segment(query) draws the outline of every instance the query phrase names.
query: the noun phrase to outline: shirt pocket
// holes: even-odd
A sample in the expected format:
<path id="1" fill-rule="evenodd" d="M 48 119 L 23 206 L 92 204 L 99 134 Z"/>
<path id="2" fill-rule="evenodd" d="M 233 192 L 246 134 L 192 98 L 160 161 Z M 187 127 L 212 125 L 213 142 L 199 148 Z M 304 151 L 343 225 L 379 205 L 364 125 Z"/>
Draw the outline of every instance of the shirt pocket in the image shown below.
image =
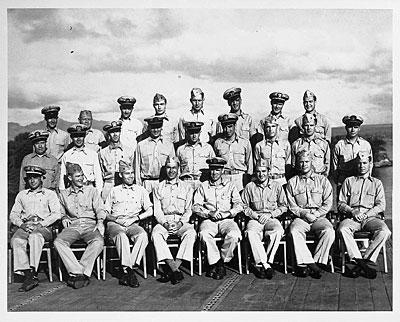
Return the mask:
<path id="1" fill-rule="evenodd" d="M 364 206 L 371 207 L 371 209 L 374 205 L 375 201 L 375 192 L 371 191 L 366 191 L 366 192 L 363 197 L 363 198 L 365 201 L 363 203 Z"/>
<path id="2" fill-rule="evenodd" d="M 318 205 L 321 205 L 322 201 L 322 194 L 323 192 L 321 187 L 315 187 L 311 189 L 310 188 L 310 192 L 312 200 Z"/>
<path id="3" fill-rule="evenodd" d="M 64 138 L 60 136 L 57 136 L 55 140 L 56 141 L 54 141 L 57 146 L 63 146 L 65 145 L 67 140 Z"/>
<path id="4" fill-rule="evenodd" d="M 241 131 L 240 135 L 244 138 L 249 139 L 250 137 L 250 128 L 249 124 L 245 123 L 244 123 L 241 129 Z"/>
<path id="5" fill-rule="evenodd" d="M 306 194 L 306 190 L 304 189 L 299 189 L 293 193 L 294 197 L 295 200 L 298 205 L 301 206 L 305 205 L 307 201 Z"/>
<path id="6" fill-rule="evenodd" d="M 244 151 L 242 152 L 235 152 L 233 153 L 233 157 L 234 161 L 242 164 L 245 164 L 245 155 Z"/>

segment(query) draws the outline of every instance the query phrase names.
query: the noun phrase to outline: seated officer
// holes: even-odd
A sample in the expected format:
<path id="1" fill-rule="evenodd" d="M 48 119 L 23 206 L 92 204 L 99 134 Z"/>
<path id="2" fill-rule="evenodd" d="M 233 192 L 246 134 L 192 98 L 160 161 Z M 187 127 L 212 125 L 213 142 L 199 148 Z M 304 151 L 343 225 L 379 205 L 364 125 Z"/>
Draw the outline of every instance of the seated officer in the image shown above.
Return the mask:
<path id="1" fill-rule="evenodd" d="M 328 261 L 329 252 L 335 238 L 335 233 L 332 225 L 326 217 L 332 206 L 332 187 L 329 181 L 325 176 L 315 173 L 312 169 L 310 152 L 306 151 L 301 151 L 296 155 L 297 169 L 299 174 L 291 178 L 287 184 L 287 196 L 289 209 L 296 218 L 292 222 L 289 229 L 292 237 L 297 264 L 296 271 L 297 276 L 305 277 L 309 274 L 315 278 L 321 278 L 321 270 L 319 266 L 325 267 Z M 311 231 L 318 237 L 318 243 L 316 247 L 314 257 L 312 257 L 311 253 L 306 244 L 306 233 Z"/>
<path id="2" fill-rule="evenodd" d="M 305 150 L 310 152 L 311 159 L 311 163 L 314 169 L 314 173 L 321 174 L 327 177 L 329 173 L 330 165 L 330 150 L 328 142 L 324 139 L 320 137 L 317 137 L 315 132 L 317 119 L 313 114 L 304 114 L 302 120 L 302 126 L 303 132 L 302 137 L 293 142 L 291 147 L 292 157 L 292 167 L 295 168 L 296 164 L 295 156 L 299 151 Z"/>
<path id="3" fill-rule="evenodd" d="M 68 285 L 76 289 L 88 285 L 90 282 L 89 277 L 91 276 L 95 260 L 102 251 L 104 244 L 104 230 L 103 221 L 106 216 L 103 203 L 97 190 L 92 186 L 85 186 L 83 183 L 84 174 L 81 168 L 78 164 L 66 163 L 67 169 L 68 179 L 71 183 L 71 187 L 61 191 L 59 196 L 61 204 L 62 223 L 64 228 L 54 241 L 54 245 L 62 260 L 70 276 L 68 281 Z M 70 247 L 74 242 L 81 239 L 88 245 L 79 262 L 75 257 Z"/>
<path id="4" fill-rule="evenodd" d="M 84 174 L 84 184 L 95 186 L 97 190 L 101 193 L 103 185 L 102 175 L 99 162 L 98 154 L 95 152 L 87 148 L 84 143 L 84 139 L 86 134 L 86 127 L 81 124 L 75 124 L 68 128 L 72 140 L 73 146 L 70 150 L 65 152 L 61 159 L 60 182 L 59 181 L 60 190 L 64 190 L 66 187 L 64 182 L 66 174 L 66 162 L 80 164 Z"/>
<path id="5" fill-rule="evenodd" d="M 224 264 L 230 261 L 233 257 L 233 252 L 241 238 L 241 233 L 238 226 L 234 221 L 234 217 L 243 210 L 243 206 L 241 198 L 237 189 L 233 183 L 227 180 L 222 180 L 222 174 L 226 160 L 216 157 L 207 160 L 210 171 L 210 176 L 209 180 L 201 183 L 194 195 L 193 213 L 204 219 L 200 225 L 200 239 L 206 244 L 209 269 L 206 276 L 216 279 L 221 279 L 226 274 Z M 221 234 L 224 240 L 220 253 L 214 239 L 217 234 Z"/>
<path id="6" fill-rule="evenodd" d="M 242 197 L 245 209 L 244 212 L 250 219 L 247 225 L 246 233 L 250 243 L 255 263 L 262 265 L 260 271 L 255 272 L 257 277 L 270 279 L 274 276 L 274 271 L 270 264 L 273 264 L 275 255 L 284 232 L 281 224 L 277 218 L 283 213 L 287 211 L 287 202 L 285 192 L 281 185 L 267 178 L 269 170 L 267 161 L 263 160 L 259 160 L 256 164 L 255 171 L 256 181 L 246 185 L 243 192 Z M 265 251 L 263 241 L 267 236 L 269 240 L 267 251 Z"/>
<path id="7" fill-rule="evenodd" d="M 200 141 L 201 128 L 204 124 L 201 122 L 186 122 L 185 125 L 187 142 L 183 145 L 179 146 L 176 153 L 180 163 L 180 170 L 182 175 L 181 179 L 191 183 L 193 188 L 196 190 L 200 183 L 201 174 L 201 169 L 205 169 L 207 166 L 206 160 L 210 158 L 215 157 L 215 153 L 211 145 L 205 142 Z"/>
<path id="8" fill-rule="evenodd" d="M 158 223 L 154 228 L 152 232 L 152 237 L 157 257 L 158 262 L 165 261 L 167 265 L 164 276 L 158 281 L 165 282 L 171 281 L 172 284 L 177 284 L 183 279 L 183 275 L 179 270 L 182 260 L 191 261 L 193 257 L 193 248 L 196 237 L 196 233 L 192 224 L 188 223 L 191 215 L 193 194 L 193 190 L 190 184 L 178 179 L 179 165 L 179 160 L 175 157 L 168 157 L 165 164 L 167 179 L 161 182 L 158 187 L 154 190 L 153 196 L 154 202 L 154 215 Z M 166 241 L 169 235 L 175 235 L 181 238 L 181 242 L 176 256 L 176 260 L 174 260 L 168 247 Z"/>
<path id="9" fill-rule="evenodd" d="M 134 184 L 134 171 L 131 165 L 121 160 L 119 163 L 119 174 L 122 179 L 123 184 L 113 187 L 105 202 L 105 209 L 107 212 L 107 233 L 114 242 L 121 261 L 122 269 L 122 275 L 118 284 L 134 287 L 138 287 L 139 283 L 132 268 L 139 265 L 148 244 L 148 239 L 146 231 L 139 225 L 140 221 L 152 215 L 152 205 L 149 198 L 149 193 L 141 186 Z M 132 251 L 130 253 L 130 244 L 129 239 L 134 243 Z"/>
<path id="10" fill-rule="evenodd" d="M 235 114 L 230 113 L 228 114 L 219 115 L 218 120 L 221 124 L 223 131 L 222 137 L 217 139 L 214 144 L 214 149 L 217 156 L 223 158 L 227 163 L 224 174 L 226 178 L 234 183 L 239 192 L 242 191 L 244 186 L 248 183 L 253 172 L 253 166 L 252 151 L 250 141 L 239 136 L 235 133 L 236 123 L 239 117 Z"/>
<path id="11" fill-rule="evenodd" d="M 20 176 L 20 180 L 19 191 L 23 191 L 26 187 L 25 174 L 23 170 L 25 166 L 34 164 L 46 170 L 46 176 L 43 177 L 43 187 L 48 189 L 55 190 L 58 188 L 58 184 L 60 167 L 56 158 L 48 153 L 46 143 L 49 136 L 49 132 L 44 130 L 36 130 L 28 134 L 30 135 L 28 137 L 33 144 L 34 152 L 29 154 L 25 156 L 21 163 Z"/>
<path id="12" fill-rule="evenodd" d="M 43 246 L 46 241 L 50 241 L 52 237 L 51 225 L 60 218 L 60 204 L 57 196 L 55 192 L 49 189 L 43 188 L 43 177 L 47 171 L 37 166 L 27 165 L 24 169 L 28 185 L 28 189 L 20 191 L 17 195 L 10 214 L 10 220 L 12 224 L 18 227 L 11 240 L 11 246 L 13 249 L 14 272 L 19 274 L 23 273 L 25 275 L 24 282 L 18 291 L 29 291 L 39 284 L 36 274 L 39 264 Z M 29 256 L 27 250 L 27 244 L 29 244 Z"/>
<path id="13" fill-rule="evenodd" d="M 347 215 L 348 218 L 342 221 L 339 226 L 338 230 L 344 242 L 351 261 L 347 267 L 349 271 L 345 272 L 352 277 L 358 277 L 362 270 L 368 278 L 376 278 L 376 272 L 375 265 L 379 252 L 391 234 L 387 226 L 381 218 L 379 214 L 385 210 L 385 197 L 382 182 L 378 179 L 370 176 L 371 157 L 365 153 L 360 153 L 357 158 L 358 175 L 346 178 L 343 184 L 339 195 L 338 210 Z M 362 230 L 373 233 L 373 237 L 363 257 L 362 257 L 357 244 L 354 239 L 354 232 Z"/>

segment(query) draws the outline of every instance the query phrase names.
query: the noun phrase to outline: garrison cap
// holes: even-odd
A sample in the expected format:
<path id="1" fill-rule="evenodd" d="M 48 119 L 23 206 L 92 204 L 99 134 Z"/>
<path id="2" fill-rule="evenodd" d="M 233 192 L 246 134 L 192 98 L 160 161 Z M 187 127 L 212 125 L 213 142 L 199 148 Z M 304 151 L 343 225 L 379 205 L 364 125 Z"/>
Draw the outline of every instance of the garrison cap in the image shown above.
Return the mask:
<path id="1" fill-rule="evenodd" d="M 372 159 L 370 154 L 366 152 L 360 151 L 357 155 L 356 159 L 358 160 L 356 161 L 362 161 L 366 160 L 370 162 L 371 162 Z"/>
<path id="2" fill-rule="evenodd" d="M 264 127 L 268 124 L 270 124 L 279 125 L 276 118 L 275 117 L 267 116 L 264 120 Z"/>
<path id="3" fill-rule="evenodd" d="M 80 110 L 79 119 L 80 119 L 84 117 L 88 117 L 92 118 L 92 112 L 89 110 L 82 110 L 81 112 Z"/>
<path id="4" fill-rule="evenodd" d="M 24 172 L 25 170 L 26 175 L 31 174 L 41 175 L 41 176 L 46 174 L 46 170 L 36 165 L 28 165 L 24 167 Z"/>
<path id="5" fill-rule="evenodd" d="M 192 98 L 197 95 L 202 95 L 200 96 L 204 97 L 204 95 L 203 91 L 199 88 L 193 88 L 191 91 L 191 98 Z"/>
<path id="6" fill-rule="evenodd" d="M 78 172 L 83 172 L 83 171 L 80 165 L 75 163 L 67 162 L 66 163 L 66 170 L 67 174 L 71 175 Z"/>
<path id="7" fill-rule="evenodd" d="M 289 96 L 286 94 L 285 94 L 278 92 L 274 92 L 270 94 L 269 97 L 271 100 L 283 102 L 283 103 L 289 99 Z"/>
<path id="8" fill-rule="evenodd" d="M 41 113 L 45 115 L 45 118 L 57 118 L 58 116 L 59 110 L 60 112 L 60 108 L 59 106 L 49 105 L 50 106 L 43 107 L 41 111 Z"/>
<path id="9" fill-rule="evenodd" d="M 122 121 L 118 120 L 117 121 L 113 121 L 108 124 L 107 123 L 104 127 L 103 125 L 103 131 L 110 132 L 116 132 L 121 131 L 122 123 Z"/>
<path id="10" fill-rule="evenodd" d="M 270 169 L 270 165 L 268 161 L 264 159 L 260 159 L 256 161 L 256 165 L 255 166 L 256 168 L 261 167 L 265 168 Z"/>
<path id="11" fill-rule="evenodd" d="M 201 131 L 201 127 L 205 124 L 202 122 L 186 122 L 185 121 L 184 126 L 187 131 L 198 132 L 196 131 Z"/>
<path id="12" fill-rule="evenodd" d="M 342 122 L 346 125 L 361 125 L 364 121 L 362 117 L 357 115 L 347 115 L 343 117 Z"/>
<path id="13" fill-rule="evenodd" d="M 227 163 L 228 162 L 224 159 L 220 157 L 213 157 L 206 160 L 207 165 L 208 163 L 209 168 L 223 168 Z"/>
<path id="14" fill-rule="evenodd" d="M 223 97 L 226 100 L 230 100 L 237 97 L 240 97 L 241 89 L 242 88 L 237 88 L 233 87 L 229 89 L 228 89 L 224 92 Z"/>
<path id="15" fill-rule="evenodd" d="M 222 114 L 218 116 L 218 120 L 222 125 L 227 124 L 236 124 L 237 120 L 238 120 L 238 116 L 236 114 L 232 113 L 228 113 L 226 114 Z"/>
<path id="16" fill-rule="evenodd" d="M 163 120 L 167 118 L 163 116 L 153 116 L 151 117 L 145 118 L 144 121 L 146 121 L 150 127 L 155 128 L 163 127 L 162 126 L 163 124 Z"/>
<path id="17" fill-rule="evenodd" d="M 120 160 L 119 163 L 119 172 L 122 173 L 126 172 L 127 171 L 134 171 L 132 164 L 129 163 L 123 160 Z"/>
<path id="18" fill-rule="evenodd" d="M 70 133 L 71 136 L 85 136 L 86 134 L 87 127 L 82 124 L 77 123 L 79 124 L 74 124 L 67 129 L 68 133 Z"/>
<path id="19" fill-rule="evenodd" d="M 162 94 L 156 93 L 153 99 L 153 105 L 156 102 L 161 101 L 165 101 L 166 104 L 167 102 L 167 101 L 166 97 Z"/>
<path id="20" fill-rule="evenodd" d="M 314 101 L 316 101 L 316 97 L 314 93 L 308 90 L 307 89 L 304 93 L 303 98 L 303 102 L 306 99 L 313 98 Z"/>
<path id="21" fill-rule="evenodd" d="M 39 141 L 46 141 L 49 136 L 49 132 L 45 130 L 36 130 L 29 133 L 28 138 L 32 143 L 35 143 Z"/>
<path id="22" fill-rule="evenodd" d="M 317 124 L 317 119 L 315 115 L 311 113 L 305 113 L 304 115 L 303 113 L 302 119 L 302 123 L 303 125 L 307 123 L 312 123 Z"/>
<path id="23" fill-rule="evenodd" d="M 136 99 L 134 97 L 130 96 L 122 96 L 118 98 L 117 101 L 121 106 L 131 106 L 133 109 L 134 104 L 136 103 Z"/>
<path id="24" fill-rule="evenodd" d="M 301 158 L 307 158 L 311 160 L 311 152 L 308 150 L 302 150 L 298 152 L 295 157 L 296 157 L 296 160 L 299 160 Z"/>
<path id="25" fill-rule="evenodd" d="M 168 156 L 165 163 L 165 166 L 169 165 L 167 164 L 173 165 L 177 165 L 179 168 L 180 163 L 179 159 L 175 156 Z"/>

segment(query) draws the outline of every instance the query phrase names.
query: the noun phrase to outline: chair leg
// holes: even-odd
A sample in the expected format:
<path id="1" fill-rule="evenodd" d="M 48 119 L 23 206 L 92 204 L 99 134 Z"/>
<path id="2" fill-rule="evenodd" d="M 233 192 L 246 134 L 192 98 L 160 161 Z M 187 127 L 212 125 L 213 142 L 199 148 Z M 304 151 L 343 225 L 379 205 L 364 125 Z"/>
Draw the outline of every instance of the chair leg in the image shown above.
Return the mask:
<path id="1" fill-rule="evenodd" d="M 8 249 L 8 283 L 11 284 L 12 282 L 12 277 L 13 273 L 12 268 L 13 270 L 12 259 L 13 261 L 12 256 L 12 250 L 10 249 Z"/>
<path id="2" fill-rule="evenodd" d="M 53 278 L 52 267 L 51 254 L 51 250 L 49 247 L 47 250 L 46 248 L 47 258 L 48 265 L 49 281 L 52 282 L 53 282 Z"/>
<path id="3" fill-rule="evenodd" d="M 143 270 L 144 278 L 147 279 L 147 264 L 146 251 L 145 251 L 142 258 Z"/>
<path id="4" fill-rule="evenodd" d="M 190 261 L 190 276 L 193 276 L 194 274 L 194 267 L 193 256 Z"/>
<path id="5" fill-rule="evenodd" d="M 382 248 L 383 255 L 384 267 L 384 272 L 387 273 L 388 273 L 387 259 L 386 248 L 386 241 Z"/>
<path id="6" fill-rule="evenodd" d="M 239 274 L 242 275 L 242 265 L 241 250 L 241 243 L 240 239 L 237 246 L 238 256 L 238 260 L 239 270 Z"/>
<path id="7" fill-rule="evenodd" d="M 198 250 L 198 254 L 199 270 L 198 268 L 199 276 L 203 275 L 202 274 L 202 258 L 201 243 L 202 243 L 200 239 L 199 238 Z"/>
<path id="8" fill-rule="evenodd" d="M 330 253 L 329 258 L 331 270 L 331 273 L 335 273 L 334 272 L 333 257 Z"/>
<path id="9" fill-rule="evenodd" d="M 243 241 L 243 245 L 245 261 L 245 272 L 248 276 L 249 272 L 249 260 L 248 245 L 249 247 L 247 238 L 246 237 Z"/>
<path id="10" fill-rule="evenodd" d="M 346 250 L 345 249 L 345 245 L 343 241 L 341 240 L 339 240 L 340 249 L 341 257 L 341 263 L 342 261 L 341 266 L 342 266 L 341 269 L 343 275 L 345 272 L 345 254 Z"/>
<path id="11" fill-rule="evenodd" d="M 284 263 L 284 274 L 287 274 L 287 247 L 286 242 L 283 242 L 283 251 L 284 255 L 283 253 L 284 259 L 283 257 Z"/>
<path id="12" fill-rule="evenodd" d="M 153 244 L 152 248 L 153 256 L 152 255 L 153 259 L 153 276 L 156 277 L 157 275 L 158 264 L 156 256 L 154 244 Z"/>
<path id="13" fill-rule="evenodd" d="M 57 259 L 58 264 L 59 278 L 59 280 L 61 283 L 63 280 L 61 267 L 62 263 L 62 261 L 59 255 L 57 256 L 58 260 Z"/>
<path id="14" fill-rule="evenodd" d="M 102 274 L 103 276 L 102 277 L 104 281 L 106 278 L 106 252 L 107 248 L 105 245 L 103 248 L 103 269 Z"/>
<path id="15" fill-rule="evenodd" d="M 99 280 L 101 279 L 100 264 L 100 256 L 98 256 L 96 260 L 97 272 L 97 279 Z"/>

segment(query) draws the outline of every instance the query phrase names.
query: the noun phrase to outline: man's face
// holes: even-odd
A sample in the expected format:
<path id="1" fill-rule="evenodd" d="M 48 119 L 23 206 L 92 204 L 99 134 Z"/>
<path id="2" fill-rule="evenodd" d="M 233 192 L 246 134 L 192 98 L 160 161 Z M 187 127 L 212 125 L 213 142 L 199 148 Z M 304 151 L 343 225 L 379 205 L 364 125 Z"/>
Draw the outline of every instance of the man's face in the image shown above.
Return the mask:
<path id="1" fill-rule="evenodd" d="M 351 124 L 350 125 L 346 125 L 345 127 L 347 134 L 348 137 L 350 138 L 354 138 L 358 136 L 360 130 L 360 126 L 359 125 Z"/>
<path id="2" fill-rule="evenodd" d="M 58 117 L 50 117 L 52 118 L 48 118 L 46 119 L 47 127 L 51 129 L 52 129 L 56 128 L 58 120 Z"/>
<path id="3" fill-rule="evenodd" d="M 306 112 L 310 113 L 314 111 L 315 109 L 315 101 L 313 97 L 308 97 L 303 100 L 303 104 Z"/>
<path id="4" fill-rule="evenodd" d="M 166 174 L 168 179 L 171 180 L 175 179 L 177 177 L 178 173 L 178 165 L 179 164 L 175 163 L 170 164 L 170 163 L 166 165 Z"/>
<path id="5" fill-rule="evenodd" d="M 277 124 L 266 123 L 265 126 L 265 135 L 267 139 L 272 139 L 276 137 L 277 133 L 277 128 L 278 128 Z"/>
<path id="6" fill-rule="evenodd" d="M 35 190 L 41 186 L 42 184 L 42 176 L 37 174 L 28 174 L 27 179 L 28 185 L 30 189 Z"/>
<path id="7" fill-rule="evenodd" d="M 43 155 L 46 151 L 46 142 L 45 140 L 42 140 L 38 141 L 33 144 L 35 152 L 36 153 L 39 155 Z"/>
<path id="8" fill-rule="evenodd" d="M 370 168 L 370 164 L 371 164 L 369 160 L 367 159 L 362 159 L 357 161 L 357 167 L 359 175 L 363 175 L 369 172 Z"/>
<path id="9" fill-rule="evenodd" d="M 160 101 L 155 101 L 153 104 L 153 106 L 155 110 L 155 114 L 157 115 L 161 115 L 165 113 L 166 107 L 166 102 L 163 100 L 158 100 Z"/>
<path id="10" fill-rule="evenodd" d="M 120 136 L 121 132 L 119 131 L 112 131 L 110 132 L 109 133 L 110 141 L 113 143 L 118 143 L 120 140 Z"/>
<path id="11" fill-rule="evenodd" d="M 162 127 L 150 127 L 150 135 L 152 138 L 156 138 L 160 137 L 162 129 Z"/>
<path id="12" fill-rule="evenodd" d="M 121 117 L 122 119 L 126 119 L 130 118 L 131 114 L 133 110 L 133 106 L 125 105 L 121 105 L 123 106 L 120 106 L 121 113 Z"/>
<path id="13" fill-rule="evenodd" d="M 298 161 L 298 169 L 301 174 L 306 174 L 310 172 L 311 170 L 311 161 L 309 157 L 300 157 Z"/>
<path id="14" fill-rule="evenodd" d="M 80 188 L 83 187 L 84 177 L 84 175 L 82 171 L 78 172 L 76 172 L 72 174 L 69 174 L 68 177 L 74 187 Z"/>
<path id="15" fill-rule="evenodd" d="M 92 124 L 92 117 L 88 116 L 84 116 L 80 118 L 79 119 L 79 123 L 84 125 L 89 129 L 91 128 Z"/>
<path id="16" fill-rule="evenodd" d="M 231 108 L 231 112 L 235 113 L 239 111 L 241 107 L 241 103 L 242 101 L 240 97 L 236 97 L 231 100 L 228 101 L 228 103 Z"/>
<path id="17" fill-rule="evenodd" d="M 133 169 L 128 169 L 130 170 L 125 170 L 124 172 L 120 173 L 120 175 L 122 179 L 123 183 L 129 186 L 131 186 L 133 184 L 134 180 L 134 173 Z"/>
<path id="18" fill-rule="evenodd" d="M 302 125 L 305 136 L 308 137 L 312 136 L 315 132 L 315 122 L 303 122 L 303 125 Z"/>
<path id="19" fill-rule="evenodd" d="M 256 178 L 260 183 L 262 183 L 266 181 L 268 177 L 268 171 L 267 167 L 263 166 L 257 166 L 255 170 Z"/>
<path id="20" fill-rule="evenodd" d="M 211 182 L 215 182 L 219 180 L 222 176 L 223 172 L 223 168 L 210 168 L 210 176 Z"/>
<path id="21" fill-rule="evenodd" d="M 84 136 L 72 136 L 71 139 L 74 145 L 74 146 L 79 148 L 83 146 L 84 144 Z"/>
<path id="22" fill-rule="evenodd" d="M 281 101 L 272 100 L 271 103 L 271 109 L 273 114 L 276 115 L 280 114 L 283 108 L 284 105 L 285 104 Z"/>
<path id="23" fill-rule="evenodd" d="M 198 142 L 200 137 L 200 131 L 188 131 L 188 140 L 189 144 L 194 144 Z"/>
<path id="24" fill-rule="evenodd" d="M 199 112 L 203 107 L 204 99 L 201 94 L 197 94 L 192 97 L 191 97 L 190 101 L 192 105 L 192 107 L 195 111 Z"/>
<path id="25" fill-rule="evenodd" d="M 235 133 L 235 124 L 224 124 L 223 126 L 222 124 L 223 132 L 224 136 L 227 138 L 231 138 Z"/>

